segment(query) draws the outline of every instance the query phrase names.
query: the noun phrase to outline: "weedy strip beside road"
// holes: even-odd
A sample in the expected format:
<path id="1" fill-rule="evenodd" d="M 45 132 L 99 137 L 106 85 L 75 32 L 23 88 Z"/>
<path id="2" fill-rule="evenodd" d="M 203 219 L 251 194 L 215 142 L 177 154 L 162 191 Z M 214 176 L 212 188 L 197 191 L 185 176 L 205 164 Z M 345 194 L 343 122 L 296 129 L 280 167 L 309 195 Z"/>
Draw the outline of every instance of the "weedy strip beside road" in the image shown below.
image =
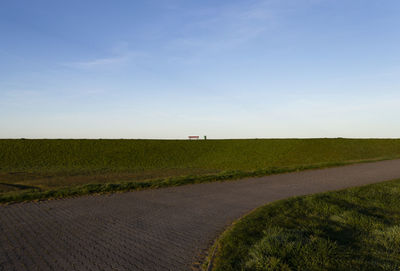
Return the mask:
<path id="1" fill-rule="evenodd" d="M 93 194 L 102 194 L 106 193 L 127 191 L 162 188 L 167 187 L 209 182 L 235 180 L 250 177 L 258 177 L 276 174 L 293 172 L 298 171 L 323 168 L 341 166 L 356 163 L 378 161 L 383 159 L 371 160 L 343 163 L 319 164 L 306 166 L 281 168 L 272 168 L 264 170 L 259 170 L 250 172 L 240 171 L 225 172 L 223 173 L 212 175 L 194 176 L 172 177 L 168 178 L 143 181 L 99 184 L 91 184 L 41 191 L 40 189 L 29 187 L 25 188 L 22 192 L 11 192 L 0 194 L 0 203 L 14 203 L 26 201 L 52 199 Z"/>

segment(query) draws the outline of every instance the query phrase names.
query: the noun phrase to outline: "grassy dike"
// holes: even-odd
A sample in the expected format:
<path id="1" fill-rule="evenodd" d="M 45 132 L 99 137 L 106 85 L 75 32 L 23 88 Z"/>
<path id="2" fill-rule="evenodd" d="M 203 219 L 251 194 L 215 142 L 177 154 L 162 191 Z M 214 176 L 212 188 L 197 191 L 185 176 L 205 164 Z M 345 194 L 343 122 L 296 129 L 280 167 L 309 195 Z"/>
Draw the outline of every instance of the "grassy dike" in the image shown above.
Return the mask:
<path id="1" fill-rule="evenodd" d="M 307 196 L 295 197 L 290 199 L 278 201 L 259 208 L 235 223 L 220 237 L 215 246 L 216 250 L 212 270 L 216 271 L 243 270 L 269 270 L 273 271 L 308 270 L 369 270 L 373 271 L 384 270 L 400 270 L 400 180 L 396 180 L 362 187 Z"/>
<path id="2" fill-rule="evenodd" d="M 400 158 L 400 140 L 389 139 L 267 139 L 190 141 L 184 140 L 43 140 L 19 139 L 21 140 L 0 140 L 0 203 L 83 195 L 93 193 L 101 193 L 162 187 L 204 182 L 219 181 L 331 166 L 335 166 L 358 162 Z"/>

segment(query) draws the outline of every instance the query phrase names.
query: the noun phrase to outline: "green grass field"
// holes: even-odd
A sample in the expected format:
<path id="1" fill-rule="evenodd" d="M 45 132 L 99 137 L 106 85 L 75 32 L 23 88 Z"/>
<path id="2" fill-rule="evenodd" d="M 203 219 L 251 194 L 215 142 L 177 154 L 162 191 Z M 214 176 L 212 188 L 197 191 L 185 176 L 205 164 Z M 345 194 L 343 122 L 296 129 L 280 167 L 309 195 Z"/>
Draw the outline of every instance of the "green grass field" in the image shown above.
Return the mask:
<path id="1" fill-rule="evenodd" d="M 256 176 L 289 171 L 338 165 L 354 162 L 396 158 L 400 157 L 400 140 L 387 139 L 279 139 L 225 140 L 190 141 L 184 140 L 22 140 L 5 140 L 0 140 L 0 202 L 16 201 L 92 193 L 167 186 L 198 182 L 230 179 L 251 176 Z"/>
<path id="2" fill-rule="evenodd" d="M 356 188 L 308 196 L 293 198 L 272 203 L 258 209 L 237 222 L 221 236 L 215 247 L 218 247 L 214 261 L 213 271 L 250 270 L 290 271 L 288 270 L 321 271 L 361 270 L 366 271 L 400 270 L 400 180 Z"/>

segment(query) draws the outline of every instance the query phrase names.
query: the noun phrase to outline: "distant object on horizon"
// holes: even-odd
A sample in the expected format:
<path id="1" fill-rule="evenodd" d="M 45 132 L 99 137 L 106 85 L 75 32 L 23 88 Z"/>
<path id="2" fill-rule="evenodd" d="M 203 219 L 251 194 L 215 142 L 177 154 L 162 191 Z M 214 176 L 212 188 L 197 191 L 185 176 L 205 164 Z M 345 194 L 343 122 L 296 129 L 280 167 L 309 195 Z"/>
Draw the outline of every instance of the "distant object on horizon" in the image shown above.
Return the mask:
<path id="1" fill-rule="evenodd" d="M 201 138 L 198 136 L 188 136 L 188 139 L 191 140 L 198 140 Z M 204 140 L 207 140 L 207 136 L 205 134 L 204 136 Z"/>

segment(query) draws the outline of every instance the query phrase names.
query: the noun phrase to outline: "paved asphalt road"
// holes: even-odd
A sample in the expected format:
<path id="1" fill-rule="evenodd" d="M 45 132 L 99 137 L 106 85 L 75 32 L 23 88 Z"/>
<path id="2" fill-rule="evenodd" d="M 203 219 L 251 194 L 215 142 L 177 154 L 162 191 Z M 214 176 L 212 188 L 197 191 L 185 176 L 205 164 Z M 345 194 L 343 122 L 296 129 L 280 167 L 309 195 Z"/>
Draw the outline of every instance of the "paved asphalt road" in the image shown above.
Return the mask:
<path id="1" fill-rule="evenodd" d="M 96 196 L 87 196 L 76 198 L 35 203 L 26 203 L 0 207 L 0 270 L 190 270 L 196 267 L 193 263 L 202 259 L 206 250 L 223 229 L 235 220 L 253 209 L 266 203 L 296 195 L 302 195 L 400 178 L 400 160 L 393 160 L 328 169 L 307 171 L 234 181 L 209 183 L 161 189 Z"/>

